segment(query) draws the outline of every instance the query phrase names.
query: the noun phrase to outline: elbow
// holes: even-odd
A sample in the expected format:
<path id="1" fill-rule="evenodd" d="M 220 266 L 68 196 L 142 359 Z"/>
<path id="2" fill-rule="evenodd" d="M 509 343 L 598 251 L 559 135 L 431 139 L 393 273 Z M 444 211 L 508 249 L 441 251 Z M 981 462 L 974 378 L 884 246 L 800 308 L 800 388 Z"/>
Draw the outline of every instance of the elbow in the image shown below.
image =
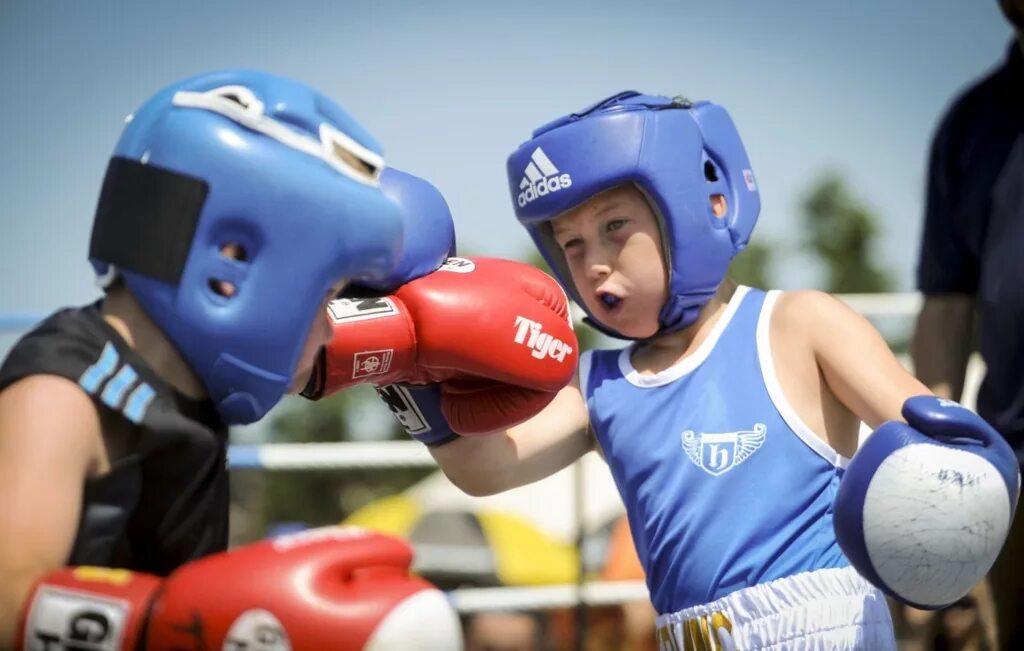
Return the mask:
<path id="1" fill-rule="evenodd" d="M 472 497 L 485 497 L 497 494 L 505 491 L 512 487 L 491 481 L 483 480 L 476 481 L 478 482 L 466 484 L 466 487 L 460 486 L 458 487 Z"/>
<path id="2" fill-rule="evenodd" d="M 483 497 L 496 494 L 517 486 L 521 483 L 516 475 L 519 465 L 516 460 L 514 443 L 506 436 L 495 434 L 490 436 L 461 437 L 451 442 L 430 449 L 432 455 L 448 479 L 463 492 L 474 497 Z"/>
<path id="3" fill-rule="evenodd" d="M 497 474 L 478 471 L 465 472 L 464 468 L 462 472 L 455 472 L 448 469 L 443 469 L 444 473 L 455 486 L 471 497 L 485 497 L 502 492 L 510 487 L 497 480 Z"/>

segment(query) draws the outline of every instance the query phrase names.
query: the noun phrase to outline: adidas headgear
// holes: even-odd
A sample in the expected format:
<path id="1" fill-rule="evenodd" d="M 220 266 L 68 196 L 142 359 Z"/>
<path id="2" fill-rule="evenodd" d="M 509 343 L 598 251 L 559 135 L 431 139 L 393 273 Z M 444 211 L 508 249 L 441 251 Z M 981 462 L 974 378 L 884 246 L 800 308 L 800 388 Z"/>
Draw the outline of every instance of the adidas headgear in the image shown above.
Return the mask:
<path id="1" fill-rule="evenodd" d="M 541 126 L 507 160 L 507 174 L 515 212 L 562 284 L 579 305 L 587 309 L 572 281 L 563 253 L 551 235 L 550 221 L 602 191 L 626 183 L 634 183 L 646 194 L 660 223 L 669 269 L 669 298 L 659 314 L 659 334 L 681 329 L 695 321 L 701 307 L 709 301 L 724 278 L 730 260 L 744 248 L 759 215 L 760 201 L 753 173 L 737 130 L 725 109 L 709 102 L 694 102 L 626 91 Z M 710 196 L 719 193 L 727 199 L 727 213 L 720 218 L 713 215 Z M 598 322 L 587 312 L 597 327 L 611 336 L 626 337 Z"/>

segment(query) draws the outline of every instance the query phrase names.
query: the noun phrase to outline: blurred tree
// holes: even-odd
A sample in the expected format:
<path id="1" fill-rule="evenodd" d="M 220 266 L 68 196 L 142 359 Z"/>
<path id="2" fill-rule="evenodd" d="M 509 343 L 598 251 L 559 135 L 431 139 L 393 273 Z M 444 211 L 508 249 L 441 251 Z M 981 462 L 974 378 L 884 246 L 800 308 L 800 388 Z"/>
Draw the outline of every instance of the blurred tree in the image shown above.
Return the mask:
<path id="1" fill-rule="evenodd" d="M 734 259 L 729 268 L 728 277 L 739 284 L 767 290 L 772 288 L 772 278 L 771 273 L 773 249 L 768 245 L 758 242 L 750 242 L 746 248 Z"/>
<path id="2" fill-rule="evenodd" d="M 337 523 L 353 511 L 374 499 L 400 492 L 431 472 L 432 468 L 375 468 L 371 469 L 335 469 L 292 471 L 237 471 L 233 473 L 233 491 L 248 510 L 246 521 L 249 538 L 262 536 L 273 523 L 298 521 L 313 525 Z M 271 422 L 271 443 L 339 442 L 357 440 L 404 440 L 407 435 L 390 416 L 370 385 L 365 385 L 346 390 L 317 402 L 297 402 L 277 411 Z M 352 435 L 370 421 L 373 427 L 385 426 L 381 432 Z M 381 409 L 380 419 L 370 412 Z M 249 495 L 239 496 L 238 491 L 245 491 Z"/>
<path id="3" fill-rule="evenodd" d="M 875 293 L 893 291 L 894 283 L 891 274 L 876 264 L 872 250 L 879 233 L 877 215 L 849 191 L 838 172 L 828 172 L 812 185 L 802 204 L 807 235 L 805 246 L 815 252 L 825 268 L 826 276 L 822 289 L 831 293 Z M 878 316 L 871 319 L 894 352 L 905 352 L 909 344 L 910 330 L 905 319 Z"/>
<path id="4" fill-rule="evenodd" d="M 814 184 L 803 201 L 804 223 L 808 233 L 807 246 L 817 254 L 826 267 L 826 281 L 822 289 L 834 293 L 868 293 L 890 291 L 893 285 L 890 274 L 876 265 L 873 259 L 872 246 L 878 234 L 877 219 L 871 210 L 851 195 L 839 174 L 829 171 Z"/>

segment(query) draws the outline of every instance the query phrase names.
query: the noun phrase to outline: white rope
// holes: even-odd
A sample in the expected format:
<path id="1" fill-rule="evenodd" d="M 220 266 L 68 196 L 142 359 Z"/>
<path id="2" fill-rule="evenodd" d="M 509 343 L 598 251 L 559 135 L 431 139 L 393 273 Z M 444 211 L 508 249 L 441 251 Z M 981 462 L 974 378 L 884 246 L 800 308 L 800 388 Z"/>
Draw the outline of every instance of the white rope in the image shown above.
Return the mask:
<path id="1" fill-rule="evenodd" d="M 335 469 L 402 467 L 435 467 L 436 463 L 425 446 L 415 441 L 403 441 L 286 444 L 248 445 L 234 445 L 230 447 L 228 457 L 229 466 L 233 469 L 262 469 L 266 470 Z"/>
<path id="2" fill-rule="evenodd" d="M 638 600 L 649 600 L 649 595 L 646 585 L 641 581 L 622 582 L 592 582 L 581 585 L 569 584 L 534 587 L 506 587 L 459 589 L 447 593 L 456 610 L 462 613 L 502 610 L 538 610 L 573 607 L 581 603 L 591 606 L 613 605 Z"/>
<path id="3" fill-rule="evenodd" d="M 881 317 L 885 316 L 908 317 L 916 316 L 923 301 L 922 296 L 918 293 L 857 294 L 835 294 L 836 298 L 840 299 L 856 311 L 867 317 Z"/>

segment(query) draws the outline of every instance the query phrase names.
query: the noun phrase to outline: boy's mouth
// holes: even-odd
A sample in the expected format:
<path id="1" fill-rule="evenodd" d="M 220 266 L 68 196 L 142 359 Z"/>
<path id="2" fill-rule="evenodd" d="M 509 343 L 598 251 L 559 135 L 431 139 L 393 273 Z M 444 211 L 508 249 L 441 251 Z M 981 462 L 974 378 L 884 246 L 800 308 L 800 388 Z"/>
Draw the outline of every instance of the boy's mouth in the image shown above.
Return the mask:
<path id="1" fill-rule="evenodd" d="M 622 304 L 623 298 L 609 292 L 599 291 L 597 294 L 600 303 L 607 312 L 611 313 L 617 310 Z"/>

